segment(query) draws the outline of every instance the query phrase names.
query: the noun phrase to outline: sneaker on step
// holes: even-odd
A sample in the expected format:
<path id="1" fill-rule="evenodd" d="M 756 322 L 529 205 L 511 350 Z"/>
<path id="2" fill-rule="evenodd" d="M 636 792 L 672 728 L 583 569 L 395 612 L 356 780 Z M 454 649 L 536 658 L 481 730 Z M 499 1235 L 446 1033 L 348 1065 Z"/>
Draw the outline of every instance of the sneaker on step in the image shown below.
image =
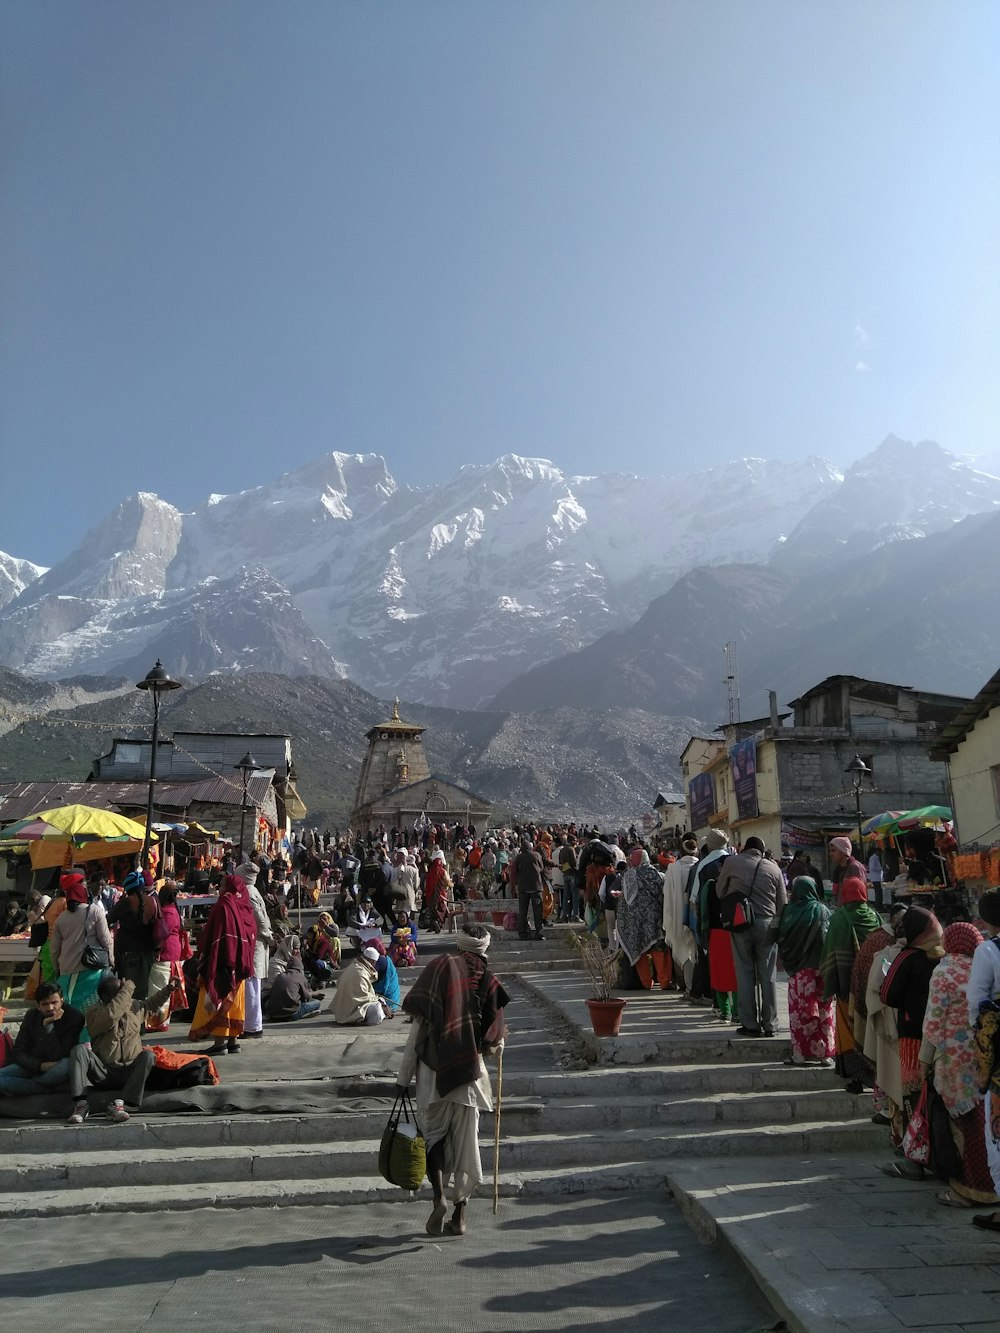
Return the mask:
<path id="1" fill-rule="evenodd" d="M 68 1119 L 67 1123 L 71 1125 L 81 1125 L 89 1115 L 89 1103 L 85 1100 L 80 1100 L 75 1103 L 72 1113 Z"/>
<path id="2" fill-rule="evenodd" d="M 109 1110 L 109 1116 L 112 1121 L 116 1123 L 125 1123 L 130 1119 L 128 1111 L 126 1111 L 124 1101 L 120 1099 L 117 1099 L 111 1103 Z"/>

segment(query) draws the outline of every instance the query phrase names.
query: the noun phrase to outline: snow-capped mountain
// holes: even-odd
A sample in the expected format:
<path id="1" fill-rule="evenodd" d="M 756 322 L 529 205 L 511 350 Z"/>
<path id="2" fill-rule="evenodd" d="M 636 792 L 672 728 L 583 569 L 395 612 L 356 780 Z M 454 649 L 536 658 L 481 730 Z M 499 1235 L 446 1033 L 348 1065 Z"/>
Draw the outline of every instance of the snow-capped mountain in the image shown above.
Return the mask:
<path id="1" fill-rule="evenodd" d="M 1000 480 L 963 462 L 931 440 L 911 444 L 890 434 L 877 449 L 847 470 L 840 487 L 805 514 L 774 555 L 779 567 L 801 569 L 805 563 L 849 559 L 892 542 L 928 536 L 974 514 L 1000 510 Z"/>
<path id="2" fill-rule="evenodd" d="M 331 453 L 262 487 L 210 499 L 188 514 L 147 493 L 131 497 L 86 537 L 72 556 L 33 581 L 0 615 L 0 662 L 42 676 L 124 669 L 159 653 L 172 670 L 193 675 L 236 667 L 335 676 L 346 674 L 376 693 L 453 706 L 479 706 L 524 671 L 632 623 L 681 576 L 700 566 L 763 564 L 779 550 L 783 569 L 796 547 L 813 559 L 811 542 L 837 550 L 861 531 L 869 544 L 930 531 L 1000 504 L 1000 480 L 975 471 L 934 445 L 906 446 L 892 438 L 846 475 L 816 457 L 795 463 L 745 459 L 681 478 L 567 475 L 548 461 L 507 455 L 488 465 L 464 466 L 451 478 L 427 488 L 399 487 L 378 455 Z M 909 468 L 889 492 L 881 476 Z M 930 488 L 919 480 L 923 468 L 934 475 Z M 873 490 L 879 523 L 866 506 Z M 227 619 L 228 597 L 242 609 Z"/>
<path id="3" fill-rule="evenodd" d="M 0 551 L 0 610 L 21 595 L 27 587 L 46 572 L 45 568 L 25 559 L 19 559 Z"/>

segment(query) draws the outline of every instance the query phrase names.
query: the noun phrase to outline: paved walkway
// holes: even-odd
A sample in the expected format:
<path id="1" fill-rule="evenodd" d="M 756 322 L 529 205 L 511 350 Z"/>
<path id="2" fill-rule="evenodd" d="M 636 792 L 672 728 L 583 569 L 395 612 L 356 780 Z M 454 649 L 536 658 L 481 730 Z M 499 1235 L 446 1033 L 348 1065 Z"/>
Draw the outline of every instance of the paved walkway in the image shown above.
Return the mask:
<path id="1" fill-rule="evenodd" d="M 790 1327 L 814 1333 L 887 1333 L 901 1329 L 920 1329 L 927 1333 L 980 1333 L 1000 1329 L 1000 1237 L 972 1226 L 973 1211 L 949 1209 L 935 1202 L 939 1182 L 915 1183 L 890 1179 L 877 1170 L 879 1163 L 893 1160 L 888 1151 L 857 1158 L 844 1153 L 807 1160 L 778 1157 L 755 1161 L 691 1162 L 671 1171 L 668 1183 L 696 1230 L 707 1239 L 718 1239 L 739 1256 Z"/>
<path id="2" fill-rule="evenodd" d="M 722 1244 L 741 1261 L 791 1330 L 801 1333 L 887 1333 L 900 1329 L 921 1329 L 928 1333 L 979 1333 L 1000 1329 L 1000 1237 L 972 1226 L 973 1211 L 949 1209 L 936 1202 L 941 1182 L 914 1183 L 886 1178 L 878 1165 L 894 1161 L 886 1138 L 884 1151 L 714 1158 L 669 1164 L 667 1183 L 697 1234 Z M 674 994 L 631 992 L 619 1039 L 589 1039 L 605 1060 L 621 1065 L 690 1060 L 695 1053 L 717 1054 L 732 1037 L 707 1009 L 686 1005 Z M 584 986 L 571 972 L 525 978 L 547 994 L 554 1011 L 585 1029 Z M 740 1045 L 750 1060 L 781 1064 L 788 1041 L 766 1042 L 749 1039 Z M 787 985 L 779 981 L 780 1032 L 787 1033 Z"/>
<path id="3" fill-rule="evenodd" d="M 680 1333 L 741 1333 L 774 1328 L 775 1317 L 748 1277 L 727 1256 L 696 1238 L 673 1203 L 661 1194 L 501 1201 L 495 1219 L 488 1198 L 470 1204 L 470 1230 L 464 1238 L 429 1238 L 423 1232 L 427 1203 L 223 1212 L 211 1210 L 142 1216 L 117 1215 L 67 1224 L 34 1218 L 4 1225 L 0 1323 L 10 1329 L 114 1328 L 119 1333 L 172 1333 L 245 1327 L 256 1333 L 340 1330 L 490 1330 L 670 1329 Z"/>

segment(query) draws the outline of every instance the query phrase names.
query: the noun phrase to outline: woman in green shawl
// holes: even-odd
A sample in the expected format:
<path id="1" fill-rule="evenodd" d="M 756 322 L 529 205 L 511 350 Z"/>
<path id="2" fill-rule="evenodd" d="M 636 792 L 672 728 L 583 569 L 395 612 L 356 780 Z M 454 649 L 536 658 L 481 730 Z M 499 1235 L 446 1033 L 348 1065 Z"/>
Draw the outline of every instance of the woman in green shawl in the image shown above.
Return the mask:
<path id="1" fill-rule="evenodd" d="M 840 887 L 839 905 L 829 924 L 819 966 L 823 981 L 823 999 L 835 999 L 835 1056 L 837 1073 L 848 1080 L 847 1091 L 859 1093 L 863 1090 L 863 1079 L 871 1079 L 870 1067 L 856 1046 L 853 1030 L 853 1001 L 851 987 L 852 970 L 859 947 L 869 934 L 881 925 L 881 917 L 867 904 L 867 883 L 859 876 L 850 876 L 843 880 Z"/>
<path id="2" fill-rule="evenodd" d="M 785 1063 L 800 1065 L 817 1064 L 832 1067 L 834 1062 L 834 1000 L 824 998 L 824 982 L 818 967 L 831 918 L 830 910 L 822 903 L 815 880 L 801 875 L 793 880 L 790 900 L 783 908 L 776 927 L 778 950 L 784 970 L 789 975 L 788 994 L 789 1030 L 793 1055 Z"/>

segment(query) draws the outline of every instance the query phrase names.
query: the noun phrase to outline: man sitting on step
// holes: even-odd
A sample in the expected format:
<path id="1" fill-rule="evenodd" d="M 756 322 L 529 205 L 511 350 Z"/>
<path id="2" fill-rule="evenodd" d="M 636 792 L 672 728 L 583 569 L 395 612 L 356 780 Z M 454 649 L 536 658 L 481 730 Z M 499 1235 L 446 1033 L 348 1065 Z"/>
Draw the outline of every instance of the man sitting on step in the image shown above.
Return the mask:
<path id="1" fill-rule="evenodd" d="M 55 981 L 41 984 L 36 991 L 36 1007 L 26 1012 L 13 1047 L 13 1061 L 0 1069 L 0 1095 L 23 1096 L 42 1094 L 60 1089 L 70 1081 L 70 1056 L 79 1041 L 84 1024 L 84 1014 L 79 1010 L 64 1003 L 61 986 Z"/>
<path id="2" fill-rule="evenodd" d="M 180 979 L 172 977 L 162 989 L 145 1000 L 134 1000 L 135 982 L 108 974 L 98 984 L 98 1000 L 86 1010 L 86 1020 L 92 1045 L 75 1047 L 70 1056 L 70 1085 L 75 1104 L 68 1123 L 79 1126 L 88 1117 L 90 1107 L 84 1091 L 89 1082 L 101 1090 L 122 1090 L 125 1098 L 113 1100 L 109 1112 L 112 1120 L 122 1124 L 130 1118 L 125 1103 L 137 1108 L 141 1106 L 147 1078 L 155 1063 L 154 1053 L 144 1048 L 141 1039 L 144 1013 L 158 1011 L 180 985 Z"/>

